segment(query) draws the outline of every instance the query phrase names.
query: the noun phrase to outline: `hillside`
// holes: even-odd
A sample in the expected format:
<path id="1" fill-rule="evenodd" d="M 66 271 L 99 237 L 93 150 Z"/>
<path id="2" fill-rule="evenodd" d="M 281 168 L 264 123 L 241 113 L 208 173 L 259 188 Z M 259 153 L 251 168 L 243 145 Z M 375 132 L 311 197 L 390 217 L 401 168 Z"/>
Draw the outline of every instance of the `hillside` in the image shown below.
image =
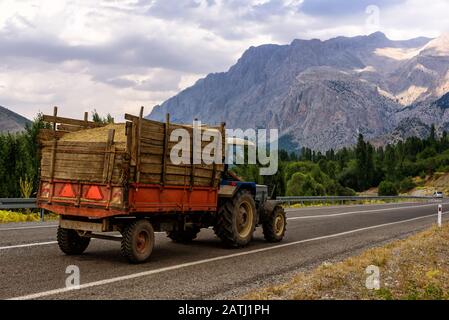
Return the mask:
<path id="1" fill-rule="evenodd" d="M 290 45 L 265 45 L 249 48 L 229 71 L 209 75 L 153 109 L 148 118 L 162 121 L 168 111 L 175 122 L 191 122 L 195 117 L 209 123 L 226 122 L 229 128 L 279 128 L 281 135 L 291 136 L 293 144 L 323 151 L 355 144 L 359 132 L 370 140 L 380 137 L 387 137 L 392 132 L 402 133 L 404 123 L 409 123 L 409 119 L 415 119 L 418 128 L 409 128 L 405 135 L 426 133 L 426 127 L 435 122 L 441 128 L 449 127 L 449 109 L 440 107 L 440 98 L 449 91 L 449 37 L 444 35 L 437 39 L 419 38 L 406 41 L 392 41 L 379 32 L 367 36 L 341 37 L 325 41 L 316 40 L 294 40 Z M 389 139 L 381 139 L 382 144 Z"/>
<path id="2" fill-rule="evenodd" d="M 409 192 L 410 195 L 417 196 L 430 196 L 434 194 L 434 192 L 440 191 L 445 193 L 446 198 L 449 194 L 449 174 L 442 172 L 440 173 L 436 173 L 432 176 L 424 179 L 420 179 L 419 177 L 415 178 L 415 181 L 418 186 Z"/>
<path id="3" fill-rule="evenodd" d="M 30 124 L 32 122 L 31 121 L 20 115 L 4 107 L 0 106 L 0 133 L 4 133 L 9 132 L 13 133 L 21 131 L 25 129 L 26 124 Z"/>

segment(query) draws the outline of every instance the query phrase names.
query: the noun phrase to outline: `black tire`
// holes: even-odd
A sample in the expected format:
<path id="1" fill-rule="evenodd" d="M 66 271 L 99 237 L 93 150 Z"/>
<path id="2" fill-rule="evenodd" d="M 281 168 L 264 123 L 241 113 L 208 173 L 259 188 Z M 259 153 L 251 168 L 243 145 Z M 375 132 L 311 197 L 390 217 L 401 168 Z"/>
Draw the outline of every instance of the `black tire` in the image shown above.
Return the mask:
<path id="1" fill-rule="evenodd" d="M 197 236 L 200 231 L 200 229 L 196 227 L 191 227 L 193 228 L 186 228 L 186 230 L 176 230 L 167 232 L 167 237 L 170 238 L 173 242 L 180 243 L 189 243 L 193 241 Z"/>
<path id="2" fill-rule="evenodd" d="M 285 212 L 283 208 L 278 206 L 273 211 L 268 218 L 266 218 L 262 225 L 263 229 L 264 238 L 269 242 L 280 242 L 283 238 L 285 234 L 287 222 Z"/>
<path id="3" fill-rule="evenodd" d="M 137 220 L 125 226 L 122 231 L 121 252 L 124 257 L 131 263 L 141 263 L 147 261 L 150 257 L 154 247 L 154 230 L 150 222 L 146 220 Z"/>
<path id="4" fill-rule="evenodd" d="M 83 253 L 87 248 L 90 242 L 90 238 L 86 237 L 82 237 L 74 230 L 58 227 L 57 234 L 57 240 L 59 247 L 61 251 L 68 255 L 79 255 Z"/>
<path id="5" fill-rule="evenodd" d="M 256 221 L 256 209 L 254 200 L 252 194 L 246 190 L 241 190 L 232 198 L 221 205 L 217 213 L 217 219 L 214 228 L 215 233 L 228 247 L 242 247 L 246 245 L 251 241 L 255 227 Z"/>

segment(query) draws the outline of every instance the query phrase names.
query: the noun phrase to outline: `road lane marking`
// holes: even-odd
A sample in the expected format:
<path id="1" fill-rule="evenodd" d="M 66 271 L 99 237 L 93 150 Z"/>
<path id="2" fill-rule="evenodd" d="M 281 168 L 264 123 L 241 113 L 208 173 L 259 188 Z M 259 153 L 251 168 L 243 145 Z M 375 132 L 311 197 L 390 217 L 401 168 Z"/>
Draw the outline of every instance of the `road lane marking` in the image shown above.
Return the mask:
<path id="1" fill-rule="evenodd" d="M 319 206 L 304 207 L 298 208 L 285 208 L 286 213 L 287 212 L 304 211 L 308 210 L 312 211 L 313 210 L 332 209 L 345 208 L 368 207 L 385 206 L 402 205 L 415 204 L 419 204 L 419 202 L 401 202 L 399 203 L 395 203 L 373 204 L 363 204 L 341 205 Z"/>
<path id="2" fill-rule="evenodd" d="M 387 211 L 396 210 L 416 208 L 434 206 L 434 204 L 429 205 L 425 205 L 405 207 L 395 208 L 389 208 L 372 210 L 364 211 L 357 211 L 347 212 L 334 214 L 318 215 L 310 216 L 294 217 L 290 217 L 286 220 L 297 220 L 308 219 L 321 218 L 341 216 L 360 213 L 367 213 Z M 35 243 L 27 244 L 13 245 L 4 247 L 0 247 L 0 251 L 2 250 L 6 250 L 18 248 L 31 247 L 45 245 L 54 244 L 58 242 L 54 241 L 53 242 L 49 242 Z M 165 233 L 163 232 L 155 232 L 158 233 Z"/>
<path id="3" fill-rule="evenodd" d="M 43 226 L 38 226 L 22 227 L 18 227 L 4 228 L 0 228 L 0 231 L 5 231 L 22 230 L 31 229 L 48 228 L 54 228 L 59 226 L 57 225 L 47 225 Z"/>
<path id="4" fill-rule="evenodd" d="M 436 214 L 432 214 L 415 218 L 388 223 L 362 228 L 352 230 L 330 235 L 317 237 L 268 247 L 217 257 L 190 262 L 172 266 L 146 271 L 107 279 L 81 284 L 78 288 L 68 287 L 45 291 L 27 295 L 15 297 L 7 300 L 27 300 L 36 299 L 58 294 L 110 284 L 122 281 L 129 280 L 161 273 L 209 263 L 227 259 L 249 255 L 292 246 L 296 245 L 343 236 L 359 232 L 410 222 L 437 216 Z M 443 212 L 444 215 L 449 212 Z"/>
<path id="5" fill-rule="evenodd" d="M 44 242 L 34 243 L 24 244 L 8 246 L 0 247 L 0 250 L 5 250 L 19 248 L 31 247 L 40 246 L 46 245 L 55 244 L 58 242 L 56 241 L 47 241 L 49 242 Z"/>
<path id="6" fill-rule="evenodd" d="M 349 212 L 338 213 L 332 214 L 314 215 L 295 217 L 291 217 L 286 220 L 314 219 L 312 218 L 324 218 L 342 216 L 354 214 L 365 213 L 381 212 L 386 211 L 402 210 L 409 209 L 421 208 L 425 207 L 438 206 L 435 204 L 427 204 L 429 205 L 409 206 L 407 207 L 389 208 L 370 210 L 353 211 Z"/>
<path id="7" fill-rule="evenodd" d="M 46 242 L 32 243 L 27 244 L 23 244 L 15 245 L 0 247 L 0 251 L 5 250 L 20 248 L 32 247 L 48 245 L 53 244 L 57 244 L 57 241 L 50 241 Z M 167 232 L 155 232 L 155 234 L 164 234 Z M 101 240 L 103 239 L 91 238 L 91 242 L 93 240 Z M 114 237 L 121 238 L 121 236 L 119 235 L 113 235 Z"/>

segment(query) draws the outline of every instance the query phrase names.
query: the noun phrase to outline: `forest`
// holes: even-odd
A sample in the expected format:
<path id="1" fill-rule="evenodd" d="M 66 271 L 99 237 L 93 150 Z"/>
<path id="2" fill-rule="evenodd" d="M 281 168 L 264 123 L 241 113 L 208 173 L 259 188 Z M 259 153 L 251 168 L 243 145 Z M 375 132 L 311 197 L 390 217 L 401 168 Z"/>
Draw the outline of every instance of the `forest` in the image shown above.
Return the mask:
<path id="1" fill-rule="evenodd" d="M 328 151 L 323 154 L 304 147 L 299 153 L 289 153 L 283 150 L 279 151 L 279 170 L 275 176 L 259 176 L 257 165 L 240 165 L 233 168 L 235 172 L 246 180 L 269 185 L 273 191 L 273 195 L 302 196 L 348 196 L 377 187 L 380 196 L 392 196 L 407 192 L 415 187 L 414 176 L 424 178 L 438 172 L 449 172 L 449 138 L 447 132 L 438 135 L 434 125 L 432 126 L 429 136 L 425 138 L 411 137 L 394 145 L 390 144 L 383 147 L 376 148 L 364 139 L 363 135 L 359 135 L 357 143 L 354 147 Z"/>

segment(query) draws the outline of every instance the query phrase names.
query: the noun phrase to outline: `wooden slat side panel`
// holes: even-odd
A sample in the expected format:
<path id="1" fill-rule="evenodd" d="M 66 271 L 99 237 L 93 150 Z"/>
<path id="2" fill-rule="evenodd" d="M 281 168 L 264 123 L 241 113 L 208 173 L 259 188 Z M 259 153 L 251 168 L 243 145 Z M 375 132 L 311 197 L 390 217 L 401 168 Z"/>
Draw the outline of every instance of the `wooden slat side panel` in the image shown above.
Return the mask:
<path id="1" fill-rule="evenodd" d="M 60 124 L 56 126 L 58 131 L 75 132 L 78 131 L 85 129 L 86 128 L 82 126 L 70 125 L 64 124 Z"/>
<path id="2" fill-rule="evenodd" d="M 224 168 L 224 164 L 212 164 L 208 165 L 203 163 L 192 165 L 192 157 L 201 158 L 204 148 L 214 141 L 202 141 L 201 146 L 201 150 L 192 151 L 193 128 L 190 126 L 174 124 L 170 123 L 166 131 L 169 137 L 175 129 L 186 129 L 190 136 L 189 142 L 190 152 L 183 160 L 184 164 L 178 165 L 173 164 L 170 157 L 173 149 L 179 143 L 167 140 L 166 163 L 165 161 L 166 171 L 164 175 L 164 146 L 165 140 L 162 131 L 165 128 L 163 123 L 148 122 L 144 119 L 141 120 L 140 153 L 140 183 L 149 183 L 164 184 L 164 177 L 165 175 L 165 184 L 185 185 L 189 185 L 190 181 L 197 186 L 216 186 Z M 224 132 L 222 126 L 218 127 L 214 127 L 213 130 Z M 138 121 L 139 117 L 130 117 L 135 124 Z M 203 133 L 211 127 L 202 127 Z M 224 137 L 222 142 L 222 152 L 224 152 Z M 210 156 L 214 156 L 216 152 L 211 152 Z"/>
<path id="3" fill-rule="evenodd" d="M 63 179 L 102 183 L 104 182 L 105 158 L 105 149 L 101 152 L 94 153 L 88 148 L 81 148 L 76 152 L 64 152 L 64 148 L 60 148 L 58 144 L 56 149 L 54 167 L 54 179 Z M 109 169 L 108 180 L 115 184 L 120 183 L 124 172 L 125 161 L 124 154 L 117 154 L 116 157 L 111 157 L 111 162 L 109 164 Z M 44 148 L 42 153 L 41 166 L 41 178 L 51 178 L 52 148 Z M 84 153 L 80 153 L 80 149 Z"/>
<path id="4" fill-rule="evenodd" d="M 60 117 L 57 116 L 43 115 L 43 121 L 48 122 L 64 124 L 93 128 L 98 127 L 104 126 L 104 124 L 101 124 L 90 121 L 79 120 L 75 119 Z"/>
<path id="5" fill-rule="evenodd" d="M 38 135 L 38 141 L 42 144 L 46 143 L 45 142 L 51 141 L 56 137 L 58 140 L 66 134 L 66 132 L 58 131 L 54 131 L 51 129 L 40 129 Z"/>
<path id="6" fill-rule="evenodd" d="M 57 152 L 56 157 L 56 162 L 60 161 L 75 162 L 83 166 L 87 163 L 96 162 L 103 162 L 104 155 L 95 153 L 77 154 L 69 153 Z M 43 164 L 51 157 L 51 152 L 47 149 L 42 152 Z M 121 161 L 124 159 L 124 155 L 120 154 L 115 158 Z"/>

